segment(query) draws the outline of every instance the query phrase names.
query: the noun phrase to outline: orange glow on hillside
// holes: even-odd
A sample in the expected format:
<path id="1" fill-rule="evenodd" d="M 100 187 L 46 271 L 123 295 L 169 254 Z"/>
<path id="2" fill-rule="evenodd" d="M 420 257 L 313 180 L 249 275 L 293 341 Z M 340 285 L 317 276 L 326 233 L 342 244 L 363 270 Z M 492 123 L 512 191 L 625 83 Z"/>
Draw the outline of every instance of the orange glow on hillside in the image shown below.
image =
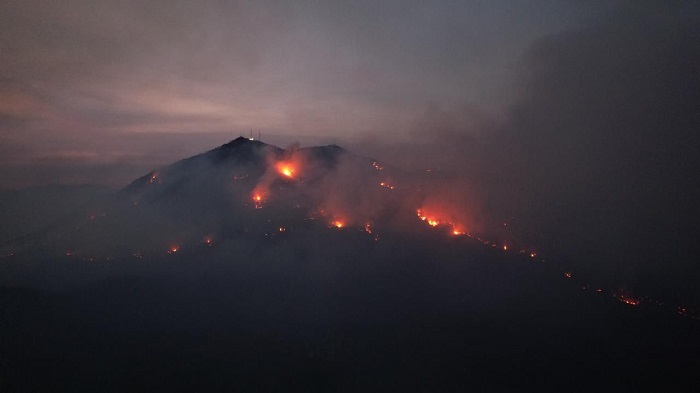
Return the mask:
<path id="1" fill-rule="evenodd" d="M 274 165 L 276 169 L 279 174 L 287 178 L 294 179 L 296 176 L 297 170 L 295 165 L 290 162 L 284 161 L 279 162 Z"/>
<path id="2" fill-rule="evenodd" d="M 429 225 L 433 227 L 442 226 L 447 226 L 452 228 L 450 232 L 454 235 L 463 235 L 467 233 L 463 226 L 448 220 L 443 219 L 430 215 L 425 214 L 422 209 L 417 209 L 417 215 L 421 220 L 426 222 Z"/>
<path id="3" fill-rule="evenodd" d="M 617 295 L 617 299 L 622 302 L 629 305 L 636 306 L 640 304 L 640 300 L 629 297 L 623 295 L 619 295 L 618 297 Z"/>
<path id="4" fill-rule="evenodd" d="M 175 253 L 179 251 L 179 246 L 176 245 L 171 247 L 170 248 L 168 251 L 169 254 Z"/>
<path id="5" fill-rule="evenodd" d="M 266 199 L 266 195 L 259 188 L 255 188 L 251 194 L 251 198 L 254 204 L 255 209 L 261 209 Z"/>
<path id="6" fill-rule="evenodd" d="M 337 228 L 342 228 L 346 225 L 345 224 L 343 221 L 339 220 L 335 220 L 331 222 L 330 225 Z"/>

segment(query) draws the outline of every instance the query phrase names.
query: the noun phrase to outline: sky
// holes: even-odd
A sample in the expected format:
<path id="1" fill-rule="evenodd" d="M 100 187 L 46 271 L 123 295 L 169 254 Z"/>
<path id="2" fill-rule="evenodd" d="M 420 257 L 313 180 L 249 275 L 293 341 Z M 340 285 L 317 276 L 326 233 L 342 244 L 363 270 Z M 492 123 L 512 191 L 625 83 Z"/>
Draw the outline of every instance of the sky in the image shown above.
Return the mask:
<path id="1" fill-rule="evenodd" d="M 384 140 L 409 143 L 415 139 L 426 111 L 462 112 L 465 108 L 491 116 L 500 116 L 516 98 L 519 71 L 526 53 L 541 38 L 583 28 L 607 16 L 622 3 L 563 1 L 475 1 L 469 2 L 377 1 L 278 1 L 104 1 L 72 0 L 61 2 L 7 0 L 0 4 L 0 157 L 0 188 L 14 188 L 49 183 L 99 183 L 119 188 L 143 172 L 224 143 L 252 129 L 261 131 L 264 139 L 282 145 L 296 141 L 306 144 L 348 142 L 381 134 Z"/>

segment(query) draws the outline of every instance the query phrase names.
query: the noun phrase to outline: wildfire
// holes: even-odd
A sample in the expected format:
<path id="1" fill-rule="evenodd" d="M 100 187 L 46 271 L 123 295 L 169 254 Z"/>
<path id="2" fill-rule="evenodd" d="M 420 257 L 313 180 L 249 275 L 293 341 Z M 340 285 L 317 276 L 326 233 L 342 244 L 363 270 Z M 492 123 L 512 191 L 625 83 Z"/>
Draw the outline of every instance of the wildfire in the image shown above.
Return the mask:
<path id="1" fill-rule="evenodd" d="M 209 237 L 205 237 L 203 242 L 207 245 L 210 246 L 212 246 L 212 239 Z"/>
<path id="2" fill-rule="evenodd" d="M 149 179 L 149 183 L 151 183 L 151 184 L 157 181 L 159 184 L 160 182 L 160 180 L 158 178 L 158 174 L 157 172 L 153 172 L 150 177 Z"/>
<path id="3" fill-rule="evenodd" d="M 364 231 L 368 233 L 368 234 L 372 234 L 373 232 L 372 233 L 372 228 L 370 223 L 366 223 L 364 227 Z"/>
<path id="4" fill-rule="evenodd" d="M 380 171 L 383 170 L 383 166 L 379 165 L 376 161 L 372 163 L 372 164 L 375 169 Z"/>
<path id="5" fill-rule="evenodd" d="M 295 178 L 296 172 L 296 170 L 294 166 L 290 163 L 281 161 L 276 164 L 276 168 L 279 174 L 283 176 L 291 179 Z"/>
<path id="6" fill-rule="evenodd" d="M 263 204 L 265 201 L 265 197 L 261 192 L 254 190 L 252 195 L 251 197 L 253 201 L 255 210 L 256 209 L 261 209 L 263 208 Z"/>
<path id="7" fill-rule="evenodd" d="M 451 233 L 456 236 L 467 234 L 463 227 L 453 222 L 447 220 L 443 220 L 435 217 L 431 217 L 423 213 L 422 209 L 417 209 L 417 215 L 421 220 L 426 222 L 429 226 L 436 227 L 439 225 L 445 225 L 451 227 Z"/>
<path id="8" fill-rule="evenodd" d="M 286 228 L 282 227 L 280 227 L 279 230 L 280 234 L 281 233 L 286 231 Z"/>
<path id="9" fill-rule="evenodd" d="M 335 220 L 330 223 L 331 227 L 342 228 L 346 225 L 345 224 L 343 221 L 339 220 Z"/>
<path id="10" fill-rule="evenodd" d="M 396 187 L 388 183 L 384 182 L 380 182 L 380 186 L 387 188 L 391 190 L 394 190 L 395 188 Z"/>
<path id="11" fill-rule="evenodd" d="M 629 305 L 636 306 L 640 304 L 640 300 L 624 296 L 625 295 L 619 295 L 615 297 L 622 302 Z"/>
<path id="12" fill-rule="evenodd" d="M 564 275 L 567 278 L 572 278 L 572 273 L 570 272 L 565 272 Z"/>
<path id="13" fill-rule="evenodd" d="M 175 245 L 177 246 L 173 246 L 168 250 L 168 254 L 172 254 L 175 253 L 179 251 L 179 246 Z"/>

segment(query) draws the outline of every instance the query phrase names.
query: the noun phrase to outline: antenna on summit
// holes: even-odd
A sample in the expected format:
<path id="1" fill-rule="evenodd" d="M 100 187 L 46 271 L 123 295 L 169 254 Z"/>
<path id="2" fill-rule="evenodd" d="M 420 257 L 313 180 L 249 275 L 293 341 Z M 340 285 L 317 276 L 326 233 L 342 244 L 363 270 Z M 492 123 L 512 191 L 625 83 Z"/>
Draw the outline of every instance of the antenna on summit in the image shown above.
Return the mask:
<path id="1" fill-rule="evenodd" d="M 259 129 L 258 134 L 258 141 L 261 141 L 261 132 Z"/>

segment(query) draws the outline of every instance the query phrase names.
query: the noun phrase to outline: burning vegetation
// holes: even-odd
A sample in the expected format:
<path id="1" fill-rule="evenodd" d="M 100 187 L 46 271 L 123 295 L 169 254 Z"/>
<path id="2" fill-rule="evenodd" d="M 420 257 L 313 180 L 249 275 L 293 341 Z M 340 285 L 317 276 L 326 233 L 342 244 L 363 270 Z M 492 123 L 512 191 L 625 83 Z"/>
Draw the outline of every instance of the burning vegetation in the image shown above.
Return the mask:
<path id="1" fill-rule="evenodd" d="M 287 206 L 311 226 L 326 231 L 344 229 L 336 232 L 338 237 L 357 232 L 365 233 L 375 241 L 389 238 L 388 231 L 398 230 L 379 218 L 377 205 L 385 204 L 400 212 L 402 219 L 415 221 L 420 231 L 434 231 L 455 237 L 455 244 L 473 241 L 488 247 L 490 253 L 506 252 L 516 260 L 524 261 L 545 262 L 544 258 L 534 251 L 524 248 L 514 239 L 485 235 L 476 231 L 468 220 L 470 216 L 458 211 L 460 207 L 437 200 L 436 194 L 441 198 L 444 193 L 432 190 L 413 200 L 403 197 L 411 191 L 410 180 L 398 177 L 374 160 L 370 168 L 365 161 L 360 166 L 364 171 L 353 167 L 343 172 L 334 167 L 315 166 L 298 151 L 267 154 L 257 176 L 248 168 L 236 168 L 222 177 L 231 188 L 241 192 L 233 202 L 242 205 L 246 211 L 251 206 L 255 209 L 271 208 L 250 215 L 258 219 L 264 216 L 268 221 L 262 225 L 241 224 L 240 233 L 263 233 L 270 238 L 276 236 L 293 237 L 301 226 L 286 218 L 275 220 L 274 215 L 265 216 Z M 171 244 L 165 251 L 169 254 L 188 254 L 198 252 L 216 252 L 228 240 L 225 233 L 206 230 L 188 239 L 176 234 L 161 241 L 160 245 L 149 249 L 135 245 L 128 255 L 139 260 L 152 254 L 163 255 L 163 245 Z M 589 293 L 594 291 L 588 288 L 599 288 L 593 292 L 608 298 L 612 297 L 628 306 L 639 306 L 643 300 L 587 281 L 579 271 L 576 275 L 562 267 L 556 274 Z M 319 190 L 311 190 L 301 179 L 316 178 L 314 171 L 318 167 L 323 167 L 322 183 L 326 186 Z M 88 221 L 82 226 L 97 225 L 112 218 L 112 214 L 90 212 L 81 219 Z M 72 259 L 88 255 L 93 259 L 89 251 L 78 248 L 67 251 L 62 247 L 62 253 Z M 152 172 L 147 178 L 149 184 L 160 183 L 161 178 L 158 172 Z M 695 312 L 685 307 L 679 307 L 675 312 L 685 316 L 694 316 Z M 346 199 L 334 200 L 340 194 L 348 194 L 353 196 Z M 164 187 L 146 187 L 151 192 L 159 192 Z M 663 304 L 644 298 L 644 304 Z M 162 172 L 169 179 L 176 179 L 170 172 Z M 394 191 L 388 194 L 375 185 Z M 400 180 L 398 189 L 390 180 Z M 288 198 L 289 195 L 302 195 L 302 198 Z M 346 177 L 350 177 L 353 182 L 346 182 Z M 232 180 L 246 180 L 233 183 Z M 426 223 L 424 229 L 420 222 Z"/>
<path id="2" fill-rule="evenodd" d="M 295 179 L 297 171 L 296 167 L 293 163 L 286 161 L 280 161 L 275 164 L 275 167 L 278 173 L 285 178 L 291 179 Z"/>
<path id="3" fill-rule="evenodd" d="M 425 222 L 432 227 L 444 226 L 449 228 L 449 232 L 453 235 L 458 236 L 467 234 L 466 230 L 462 225 L 440 217 L 433 215 L 427 214 L 420 208 L 415 211 L 419 219 Z"/>

